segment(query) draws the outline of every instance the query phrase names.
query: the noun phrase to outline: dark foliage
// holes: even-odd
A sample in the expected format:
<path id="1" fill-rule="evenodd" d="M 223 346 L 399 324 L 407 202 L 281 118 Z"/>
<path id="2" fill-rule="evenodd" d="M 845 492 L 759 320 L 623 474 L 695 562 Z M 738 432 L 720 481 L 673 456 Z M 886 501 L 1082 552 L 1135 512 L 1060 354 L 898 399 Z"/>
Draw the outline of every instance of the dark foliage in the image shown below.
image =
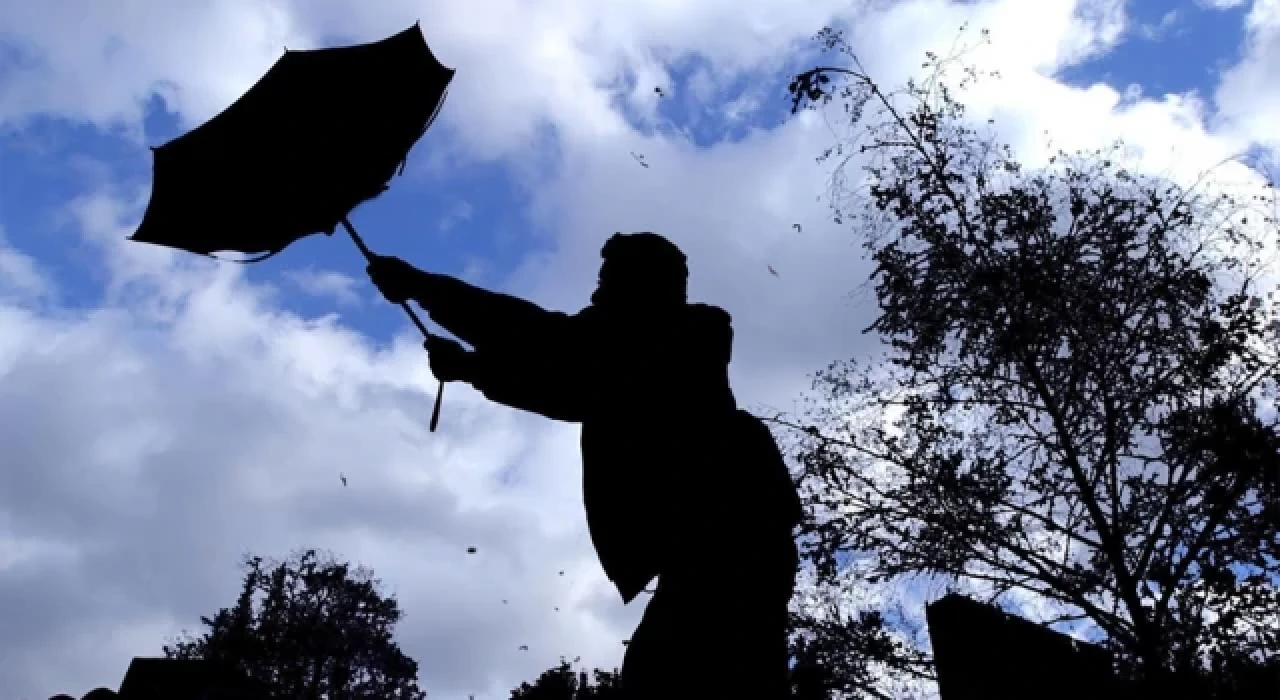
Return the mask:
<path id="1" fill-rule="evenodd" d="M 392 638 L 394 627 L 403 616 L 394 598 L 383 595 L 371 573 L 307 550 L 289 561 L 267 565 L 260 556 L 246 559 L 244 584 L 235 604 L 201 620 L 207 630 L 199 637 L 188 636 L 163 647 L 168 658 L 207 659 L 224 664 L 273 689 L 275 698 L 330 700 L 421 700 L 427 696 L 417 685 L 417 663 L 402 652 Z"/>
<path id="2" fill-rule="evenodd" d="M 880 611 L 864 610 L 852 615 L 836 606 L 832 606 L 821 614 L 792 614 L 791 653 L 795 664 L 792 673 L 792 690 L 797 700 L 837 697 L 889 699 L 899 696 L 884 689 L 883 675 L 888 675 L 917 680 L 932 680 L 934 676 L 928 655 L 889 631 L 894 627 Z"/>
<path id="3" fill-rule="evenodd" d="M 881 666 L 909 677 L 932 679 L 933 675 L 928 656 L 889 634 L 881 613 L 872 611 L 851 617 L 832 610 L 822 617 L 794 614 L 791 618 L 791 655 L 794 662 L 791 676 L 791 690 L 796 700 L 825 700 L 834 694 L 855 696 L 859 693 L 886 700 L 892 696 L 877 690 L 876 674 Z M 595 669 L 589 674 L 584 670 L 576 670 L 570 661 L 562 659 L 559 665 L 545 671 L 532 683 L 525 682 L 511 692 L 511 700 L 613 700 L 620 697 L 618 672 Z"/>
<path id="4" fill-rule="evenodd" d="M 523 683 L 511 692 L 511 700 L 616 700 L 621 698 L 618 688 L 618 671 L 604 671 L 596 669 L 590 675 L 584 670 L 575 670 L 569 661 L 562 659 L 559 665 L 545 671 L 532 683 Z"/>
<path id="5" fill-rule="evenodd" d="M 889 345 L 882 362 L 838 362 L 819 374 L 809 415 L 776 420 L 801 430 L 795 452 L 803 468 L 810 518 L 803 527 L 806 554 L 825 582 L 834 583 L 850 556 L 864 557 L 867 580 L 938 578 L 1000 598 L 1012 591 L 1037 598 L 1057 611 L 1044 624 L 1082 624 L 1111 647 L 1125 672 L 1152 675 L 1179 670 L 1230 684 L 1280 656 L 1280 432 L 1276 390 L 1280 377 L 1280 308 L 1266 280 L 1261 236 L 1275 234 L 1268 186 L 1241 194 L 1202 181 L 1189 188 L 1125 170 L 1119 150 L 1056 155 L 1045 168 L 1026 169 L 989 132 L 975 128 L 943 78 L 957 58 L 928 57 L 929 79 L 888 94 L 868 77 L 838 32 L 825 30 L 818 39 L 844 56 L 849 67 L 819 67 L 798 76 L 792 86 L 795 109 L 840 102 L 864 139 L 835 146 L 823 156 L 841 160 L 833 186 L 837 220 L 856 219 L 873 262 L 879 316 L 870 328 Z M 860 638 L 875 639 L 883 623 L 869 619 Z M 899 658 L 902 650 L 882 644 L 867 653 Z M 960 87 L 984 76 L 964 67 Z M 865 687 L 865 673 L 851 668 L 848 680 Z"/>

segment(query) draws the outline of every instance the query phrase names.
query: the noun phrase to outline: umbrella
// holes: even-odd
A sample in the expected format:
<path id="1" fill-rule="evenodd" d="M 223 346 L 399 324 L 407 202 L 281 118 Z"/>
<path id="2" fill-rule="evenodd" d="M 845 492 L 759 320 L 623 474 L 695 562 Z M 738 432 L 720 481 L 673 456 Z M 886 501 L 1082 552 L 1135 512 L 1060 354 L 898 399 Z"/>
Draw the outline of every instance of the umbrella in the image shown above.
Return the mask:
<path id="1" fill-rule="evenodd" d="M 384 40 L 359 45 L 315 50 L 289 50 L 235 103 L 199 127 L 153 150 L 153 189 L 142 221 L 130 240 L 169 247 L 213 257 L 216 252 L 231 251 L 258 256 L 237 262 L 256 262 L 270 258 L 298 239 L 318 233 L 330 235 L 341 225 L 368 260 L 374 256 L 347 218 L 354 207 L 381 194 L 438 113 L 454 73 L 435 58 L 416 24 Z M 431 335 L 407 303 L 401 305 L 424 336 Z M 443 388 L 441 382 L 433 410 L 431 431 L 437 426 Z"/>

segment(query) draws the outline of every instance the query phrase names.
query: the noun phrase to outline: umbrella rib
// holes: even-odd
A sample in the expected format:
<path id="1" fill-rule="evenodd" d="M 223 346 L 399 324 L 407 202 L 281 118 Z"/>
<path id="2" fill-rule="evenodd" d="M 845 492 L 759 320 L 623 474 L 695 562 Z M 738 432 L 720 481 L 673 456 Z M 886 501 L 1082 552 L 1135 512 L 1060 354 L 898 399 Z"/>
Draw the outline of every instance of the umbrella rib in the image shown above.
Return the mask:
<path id="1" fill-rule="evenodd" d="M 435 120 L 440 111 L 443 106 L 448 93 L 448 87 L 446 86 L 443 91 L 432 112 L 425 124 L 422 128 L 417 138 L 414 142 L 415 143 L 422 138 Z M 400 164 L 399 175 L 403 175 L 405 167 L 407 163 L 408 153 L 406 153 Z"/>

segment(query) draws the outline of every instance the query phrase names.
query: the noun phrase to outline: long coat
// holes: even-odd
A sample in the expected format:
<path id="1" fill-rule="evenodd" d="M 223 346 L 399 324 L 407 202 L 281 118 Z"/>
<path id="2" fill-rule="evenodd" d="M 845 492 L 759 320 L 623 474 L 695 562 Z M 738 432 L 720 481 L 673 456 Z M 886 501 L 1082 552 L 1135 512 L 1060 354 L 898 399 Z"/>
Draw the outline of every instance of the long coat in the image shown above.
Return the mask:
<path id="1" fill-rule="evenodd" d="M 660 571 L 678 568 L 716 551 L 731 551 L 733 542 L 765 540 L 790 543 L 790 533 L 801 517 L 799 500 L 773 436 L 759 420 L 737 407 L 728 376 L 733 334 L 730 315 L 721 308 L 693 303 L 666 310 L 624 315 L 592 305 L 573 315 L 543 309 L 528 301 L 482 289 L 445 275 L 431 275 L 431 289 L 419 300 L 433 320 L 473 348 L 470 383 L 490 400 L 557 420 L 581 424 L 584 502 L 589 531 L 604 572 L 616 585 L 624 601 L 629 603 Z"/>

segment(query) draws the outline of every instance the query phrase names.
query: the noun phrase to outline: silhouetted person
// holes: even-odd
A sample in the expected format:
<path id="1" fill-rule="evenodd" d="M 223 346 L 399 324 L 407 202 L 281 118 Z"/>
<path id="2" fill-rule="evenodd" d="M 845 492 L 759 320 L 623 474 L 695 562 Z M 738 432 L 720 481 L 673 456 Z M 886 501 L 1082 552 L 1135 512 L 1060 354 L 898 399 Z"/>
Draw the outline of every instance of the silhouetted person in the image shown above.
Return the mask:
<path id="1" fill-rule="evenodd" d="M 562 421 L 581 423 L 584 501 L 590 534 L 603 568 L 627 604 L 658 574 L 658 588 L 626 650 L 620 682 L 633 698 L 722 697 L 782 698 L 787 692 L 787 610 L 798 559 L 791 531 L 801 518 L 799 500 L 773 436 L 759 420 L 738 408 L 728 378 L 733 336 L 730 315 L 719 307 L 688 303 L 685 255 L 657 233 L 614 235 L 604 244 L 598 285 L 589 306 L 574 315 L 545 310 L 525 300 L 481 289 L 449 276 L 423 272 L 394 257 L 378 258 L 368 269 L 373 280 L 392 303 L 415 299 L 438 324 L 473 347 L 470 351 L 451 340 L 435 337 L 426 341 L 432 371 L 440 381 L 467 381 L 492 401 Z"/>

